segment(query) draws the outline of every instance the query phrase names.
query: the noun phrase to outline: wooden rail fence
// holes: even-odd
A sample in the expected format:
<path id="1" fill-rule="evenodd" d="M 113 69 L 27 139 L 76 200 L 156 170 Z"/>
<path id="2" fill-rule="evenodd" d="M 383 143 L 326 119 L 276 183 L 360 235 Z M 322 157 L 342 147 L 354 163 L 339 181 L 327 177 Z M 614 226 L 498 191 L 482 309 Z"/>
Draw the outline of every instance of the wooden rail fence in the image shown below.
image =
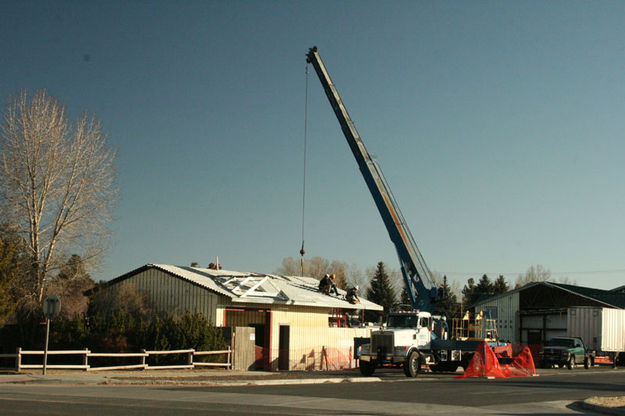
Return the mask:
<path id="1" fill-rule="evenodd" d="M 143 350 L 139 353 L 98 353 L 92 352 L 88 349 L 80 350 L 48 350 L 48 356 L 55 355 L 66 355 L 83 356 L 82 364 L 61 364 L 45 365 L 49 369 L 76 369 L 88 371 L 114 370 L 131 369 L 155 370 L 166 369 L 191 369 L 197 367 L 224 367 L 227 369 L 232 369 L 232 351 L 229 346 L 227 350 L 211 351 L 196 351 L 192 349 L 169 350 L 163 351 L 153 351 Z M 40 355 L 43 361 L 44 351 L 38 350 L 24 350 L 18 348 L 16 354 L 0 354 L 0 359 L 15 359 L 15 370 L 20 371 L 24 369 L 43 369 L 43 364 L 22 364 L 23 357 Z M 136 364 L 92 367 L 89 363 L 89 357 L 122 358 L 126 358 L 133 357 L 141 359 L 141 364 Z M 161 355 L 172 355 L 175 354 L 183 354 L 187 355 L 186 364 L 178 365 L 148 365 L 147 360 L 148 356 Z M 226 362 L 203 362 L 194 360 L 195 356 L 226 355 Z M 1 367 L 5 369 L 14 369 L 11 367 Z"/>

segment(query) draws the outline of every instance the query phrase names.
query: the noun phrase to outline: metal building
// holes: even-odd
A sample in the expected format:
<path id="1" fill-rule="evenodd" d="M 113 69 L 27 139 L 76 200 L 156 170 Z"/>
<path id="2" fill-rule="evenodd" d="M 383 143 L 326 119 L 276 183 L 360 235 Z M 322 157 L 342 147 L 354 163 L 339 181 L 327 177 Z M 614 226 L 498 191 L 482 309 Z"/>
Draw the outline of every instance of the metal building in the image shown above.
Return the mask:
<path id="1" fill-rule="evenodd" d="M 571 335 L 567 323 L 568 314 L 575 310 L 575 307 L 595 307 L 621 309 L 625 309 L 625 295 L 623 286 L 612 290 L 605 290 L 545 281 L 546 282 L 532 282 L 522 287 L 478 302 L 473 306 L 476 311 L 483 310 L 485 316 L 496 320 L 499 338 L 511 342 L 529 344 L 542 344 L 554 337 Z"/>
<path id="2" fill-rule="evenodd" d="M 339 289 L 339 297 L 322 294 L 318 290 L 318 280 L 313 278 L 241 272 L 159 264 L 147 264 L 108 282 L 99 290 L 104 290 L 119 285 L 133 285 L 146 296 L 156 311 L 177 314 L 187 311 L 202 313 L 218 326 L 239 327 L 254 327 L 251 337 L 256 345 L 256 368 L 276 370 L 348 368 L 354 366 L 353 351 L 355 337 L 368 337 L 371 330 L 357 326 L 352 327 L 354 317 L 361 316 L 364 310 L 383 311 L 381 306 L 361 298 L 359 303 L 353 305 L 344 299 L 345 292 Z"/>

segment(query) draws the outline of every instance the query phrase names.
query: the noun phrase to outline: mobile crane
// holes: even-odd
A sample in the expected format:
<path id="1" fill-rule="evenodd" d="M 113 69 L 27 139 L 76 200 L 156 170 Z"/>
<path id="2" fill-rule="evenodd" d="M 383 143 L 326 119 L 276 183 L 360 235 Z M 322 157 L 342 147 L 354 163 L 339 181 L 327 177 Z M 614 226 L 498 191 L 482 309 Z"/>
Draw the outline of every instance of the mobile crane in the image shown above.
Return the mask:
<path id="1" fill-rule="evenodd" d="M 411 233 L 379 165 L 370 155 L 361 139 L 319 54 L 317 47 L 312 47 L 307 55 L 307 62 L 313 65 L 338 120 L 345 137 L 359 166 L 360 170 L 378 209 L 391 239 L 396 248 L 404 281 L 413 309 L 419 309 L 425 311 L 430 311 L 432 302 L 436 300 L 437 290 L 431 277 L 431 273 Z"/>
<path id="2" fill-rule="evenodd" d="M 313 66 L 336 116 L 345 137 L 383 220 L 390 237 L 396 249 L 406 290 L 410 298 L 412 309 L 407 311 L 392 312 L 388 315 L 386 329 L 372 332 L 369 344 L 362 345 L 359 357 L 361 373 L 366 376 L 372 375 L 377 365 L 384 364 L 402 365 L 406 376 L 415 377 L 422 366 L 429 366 L 433 369 L 453 371 L 461 364 L 465 369 L 479 342 L 473 341 L 447 339 L 448 328 L 444 317 L 431 315 L 432 305 L 437 299 L 438 291 L 432 279 L 430 271 L 411 233 L 379 165 L 370 155 L 361 139 L 321 58 L 316 46 L 308 50 L 307 62 Z"/>

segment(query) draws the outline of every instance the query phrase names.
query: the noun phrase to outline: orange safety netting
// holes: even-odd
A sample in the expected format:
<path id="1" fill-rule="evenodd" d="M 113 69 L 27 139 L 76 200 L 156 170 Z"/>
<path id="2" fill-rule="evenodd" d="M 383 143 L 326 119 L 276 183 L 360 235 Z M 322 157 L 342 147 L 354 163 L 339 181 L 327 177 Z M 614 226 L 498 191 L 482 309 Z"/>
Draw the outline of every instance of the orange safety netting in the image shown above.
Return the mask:
<path id="1" fill-rule="evenodd" d="M 323 347 L 322 352 L 320 366 L 319 370 L 339 370 L 355 368 L 357 363 L 353 356 L 353 351 L 351 345 L 348 350 L 343 348 L 333 348 Z"/>
<path id="2" fill-rule="evenodd" d="M 530 349 L 526 346 L 517 346 L 509 345 L 503 348 L 499 347 L 495 347 L 498 351 L 497 355 L 487 342 L 482 341 L 479 345 L 463 375 L 455 377 L 457 378 L 478 377 L 498 378 L 521 377 L 535 375 L 535 368 L 534 363 Z M 500 364 L 498 357 L 512 359 L 511 364 Z"/>

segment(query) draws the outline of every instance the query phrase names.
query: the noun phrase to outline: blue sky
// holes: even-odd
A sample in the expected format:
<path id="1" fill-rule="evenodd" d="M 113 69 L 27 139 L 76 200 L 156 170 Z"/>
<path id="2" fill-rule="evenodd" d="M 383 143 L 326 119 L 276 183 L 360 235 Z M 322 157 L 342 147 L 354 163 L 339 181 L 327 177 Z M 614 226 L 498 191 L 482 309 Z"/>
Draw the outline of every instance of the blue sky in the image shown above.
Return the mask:
<path id="1" fill-rule="evenodd" d="M 86 109 L 98 116 L 118 154 L 120 202 L 115 212 L 112 246 L 96 279 L 109 279 L 147 263 L 207 264 L 218 256 L 227 270 L 274 272 L 284 257 L 297 256 L 301 243 L 301 210 L 306 51 L 316 44 L 366 145 L 381 166 L 430 268 L 462 283 L 470 276 L 503 274 L 511 282 L 532 264 L 541 264 L 559 278 L 567 277 L 581 285 L 610 288 L 625 284 L 625 194 L 622 187 L 625 174 L 625 46 L 625 2 L 401 1 L 325 1 L 33 2 L 7 1 L 0 3 L 0 94 L 3 109 L 10 94 L 43 87 L 66 104 L 71 117 Z M 396 254 L 313 70 L 309 76 L 306 235 L 307 255 L 339 260 L 366 269 L 381 261 L 397 269 Z"/>

